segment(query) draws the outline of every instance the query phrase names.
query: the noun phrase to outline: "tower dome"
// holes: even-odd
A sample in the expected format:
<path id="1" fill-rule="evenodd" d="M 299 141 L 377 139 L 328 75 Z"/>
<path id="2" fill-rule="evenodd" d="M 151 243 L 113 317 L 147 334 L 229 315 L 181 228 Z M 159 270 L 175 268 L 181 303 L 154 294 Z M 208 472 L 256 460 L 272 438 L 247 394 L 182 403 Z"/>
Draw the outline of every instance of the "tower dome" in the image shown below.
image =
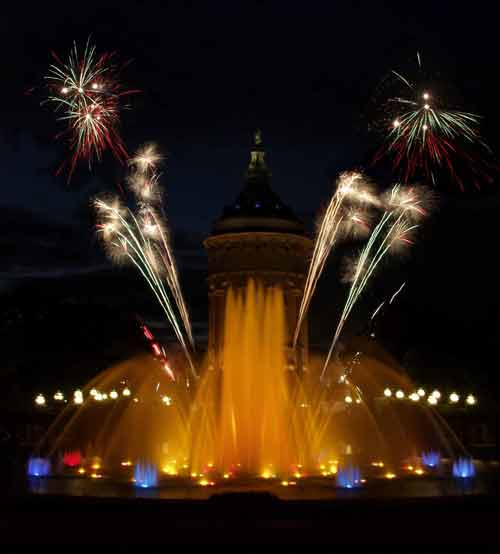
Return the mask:
<path id="1" fill-rule="evenodd" d="M 283 202 L 270 186 L 271 173 L 267 166 L 261 133 L 257 131 L 254 136 L 254 140 L 249 165 L 245 175 L 245 184 L 234 203 L 225 207 L 221 216 L 214 224 L 212 235 L 245 231 L 275 231 L 303 235 L 304 231 L 303 225 L 290 207 Z"/>

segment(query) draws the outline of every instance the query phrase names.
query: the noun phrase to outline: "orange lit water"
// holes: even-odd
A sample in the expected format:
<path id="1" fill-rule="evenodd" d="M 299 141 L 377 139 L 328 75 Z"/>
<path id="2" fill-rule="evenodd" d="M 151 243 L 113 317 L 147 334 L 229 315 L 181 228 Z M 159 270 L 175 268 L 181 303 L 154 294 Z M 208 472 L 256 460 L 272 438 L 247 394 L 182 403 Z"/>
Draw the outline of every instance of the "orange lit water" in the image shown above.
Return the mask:
<path id="1" fill-rule="evenodd" d="M 174 385 L 156 362 L 147 356 L 134 358 L 100 373 L 84 390 L 86 399 L 92 387 L 105 391 L 115 388 L 120 392 L 119 398 L 104 405 L 89 401 L 77 409 L 65 410 L 52 427 L 45 442 L 52 454 L 77 447 L 89 461 L 94 455 L 103 460 L 104 470 L 112 466 L 125 468 L 142 459 L 155 463 L 165 475 L 190 474 L 196 479 L 204 480 L 213 470 L 226 479 L 238 474 L 259 475 L 263 477 L 301 477 L 308 474 L 332 475 L 347 458 L 356 464 L 384 460 L 384 471 L 400 466 L 401 459 L 415 458 L 427 448 L 437 449 L 446 454 L 454 438 L 428 407 L 380 400 L 380 393 L 386 385 L 410 390 L 412 385 L 397 369 L 395 360 L 382 360 L 372 353 L 352 372 L 347 383 L 337 381 L 345 366 L 337 362 L 332 363 L 330 384 L 321 383 L 318 378 L 323 359 L 312 356 L 307 373 L 288 370 L 286 343 L 290 330 L 286 328 L 284 292 L 280 286 L 264 286 L 261 281 L 250 279 L 244 288 L 227 288 L 225 303 L 222 367 L 204 370 L 199 383 L 187 390 L 181 378 Z M 123 398 L 121 391 L 127 385 L 132 391 L 131 398 Z M 168 394 L 173 400 L 168 406 L 161 402 L 162 394 Z M 352 405 L 345 402 L 347 394 L 352 398 Z"/>
<path id="2" fill-rule="evenodd" d="M 215 455 L 219 466 L 226 472 L 237 466 L 245 473 L 284 473 L 297 458 L 291 424 L 291 403 L 286 375 L 284 298 L 282 289 L 278 287 L 265 288 L 251 279 L 245 291 L 228 290 L 226 301 L 220 411 L 215 446 Z"/>

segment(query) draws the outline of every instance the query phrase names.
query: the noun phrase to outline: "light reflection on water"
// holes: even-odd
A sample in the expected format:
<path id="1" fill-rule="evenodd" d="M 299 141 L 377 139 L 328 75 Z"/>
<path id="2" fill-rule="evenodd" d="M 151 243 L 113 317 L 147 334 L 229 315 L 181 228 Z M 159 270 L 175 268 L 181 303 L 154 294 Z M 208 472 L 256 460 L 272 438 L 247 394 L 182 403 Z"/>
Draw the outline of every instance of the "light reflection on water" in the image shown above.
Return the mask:
<path id="1" fill-rule="evenodd" d="M 486 493 L 489 489 L 481 478 L 462 480 L 435 478 L 403 479 L 397 480 L 373 479 L 361 489 L 342 490 L 336 489 L 334 481 L 310 478 L 299 481 L 295 486 L 282 487 L 279 482 L 270 483 L 259 480 L 217 484 L 213 487 L 200 487 L 187 480 L 171 480 L 160 482 L 159 487 L 155 489 L 141 489 L 134 487 L 132 483 L 115 481 L 105 478 L 97 480 L 67 477 L 69 478 L 48 478 L 27 480 L 27 491 L 34 494 L 67 495 L 77 497 L 84 496 L 106 498 L 143 498 L 204 500 L 215 494 L 227 492 L 268 492 L 282 499 L 298 499 L 307 500 L 320 499 L 365 498 L 406 498 L 456 496 Z"/>

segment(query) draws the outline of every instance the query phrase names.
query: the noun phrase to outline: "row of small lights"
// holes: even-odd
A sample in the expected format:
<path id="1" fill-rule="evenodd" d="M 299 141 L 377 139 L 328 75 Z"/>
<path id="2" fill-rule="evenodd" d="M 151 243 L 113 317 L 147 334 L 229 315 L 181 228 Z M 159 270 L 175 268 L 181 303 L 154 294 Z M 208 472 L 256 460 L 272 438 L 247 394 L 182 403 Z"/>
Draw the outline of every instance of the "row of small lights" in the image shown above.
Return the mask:
<path id="1" fill-rule="evenodd" d="M 383 393 L 386 398 L 390 398 L 394 396 L 397 400 L 402 400 L 406 398 L 406 394 L 400 389 L 396 390 L 394 393 L 390 388 L 386 388 Z M 418 402 L 427 395 L 424 389 L 421 388 L 416 391 L 408 395 L 408 399 L 414 402 Z M 441 392 L 435 389 L 427 398 L 427 402 L 431 405 L 436 405 L 441 398 Z M 449 396 L 449 402 L 456 405 L 460 400 L 460 395 L 453 391 Z M 465 403 L 470 406 L 474 405 L 478 402 L 476 398 L 473 394 L 469 394 L 465 399 Z M 355 401 L 351 395 L 346 395 L 343 400 L 348 404 L 352 404 L 354 401 L 357 405 L 361 403 L 361 399 L 356 397 Z"/>
<path id="2" fill-rule="evenodd" d="M 89 391 L 89 395 L 93 398 L 93 400 L 98 402 L 110 399 L 115 401 L 121 395 L 114 389 L 107 393 L 103 393 L 94 388 Z M 84 400 L 82 391 L 78 389 L 73 392 L 73 403 L 79 405 L 83 404 Z M 42 394 L 40 393 L 36 396 L 34 401 L 37 406 L 42 407 L 47 406 L 47 398 Z M 53 396 L 53 400 L 60 402 L 67 402 L 62 391 L 57 391 Z M 172 406 L 172 398 L 166 394 L 161 397 L 162 402 L 167 406 Z M 131 390 L 127 387 L 120 392 L 123 397 L 131 397 Z M 137 402 L 140 400 L 136 397 L 132 401 Z"/>
<path id="3" fill-rule="evenodd" d="M 404 399 L 406 395 L 400 388 L 394 393 L 390 388 L 386 388 L 383 393 L 386 398 L 390 398 L 394 395 L 394 397 L 400 400 Z M 408 399 L 414 402 L 417 402 L 426 397 L 426 393 L 424 389 L 420 388 L 418 390 L 408 395 Z M 442 396 L 441 392 L 437 389 L 427 396 L 427 402 L 431 405 L 435 405 L 438 403 Z M 465 399 L 465 403 L 470 406 L 477 404 L 477 398 L 472 394 L 468 394 Z M 460 400 L 460 395 L 453 391 L 448 398 L 450 403 L 457 404 Z"/>
<path id="4" fill-rule="evenodd" d="M 102 393 L 93 387 L 88 394 L 96 401 L 116 400 L 120 394 L 114 389 L 108 393 Z M 408 399 L 414 402 L 420 401 L 426 394 L 425 390 L 421 388 L 414 392 L 408 395 Z M 431 405 L 436 405 L 441 398 L 441 394 L 438 390 L 434 390 L 427 398 L 427 402 Z M 82 391 L 78 389 L 74 391 L 73 399 L 73 403 L 78 405 L 83 404 L 84 400 Z M 40 407 L 46 406 L 47 401 L 44 395 L 40 393 L 35 398 L 35 404 Z M 449 403 L 456 404 L 460 401 L 460 397 L 456 392 L 452 392 L 449 396 Z M 478 402 L 474 395 L 470 394 L 465 398 L 465 403 L 470 406 L 474 405 Z M 346 395 L 344 401 L 348 404 L 356 403 L 361 404 L 361 398 L 353 399 L 352 395 Z M 66 402 L 64 395 L 61 391 L 57 391 L 53 396 L 54 400 L 60 402 Z M 401 401 L 406 397 L 405 393 L 400 389 L 394 392 L 394 397 Z M 163 403 L 168 406 L 172 405 L 172 398 L 166 394 L 161 397 Z M 387 399 L 393 397 L 393 392 L 389 387 L 382 392 Z M 131 396 L 131 392 L 129 388 L 124 388 L 121 393 L 125 398 Z M 134 402 L 139 402 L 138 398 L 134 397 Z"/>

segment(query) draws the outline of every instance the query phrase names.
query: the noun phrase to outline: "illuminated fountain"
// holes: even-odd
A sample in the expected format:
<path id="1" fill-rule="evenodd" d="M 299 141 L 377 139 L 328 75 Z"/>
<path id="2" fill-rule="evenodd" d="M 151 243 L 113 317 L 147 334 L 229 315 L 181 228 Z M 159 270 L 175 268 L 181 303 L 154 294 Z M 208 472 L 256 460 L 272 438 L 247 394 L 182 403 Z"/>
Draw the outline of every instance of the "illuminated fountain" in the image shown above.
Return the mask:
<path id="1" fill-rule="evenodd" d="M 429 468 L 436 468 L 440 465 L 441 461 L 441 457 L 438 451 L 430 451 L 428 452 L 424 452 L 421 457 L 423 465 Z"/>
<path id="2" fill-rule="evenodd" d="M 175 461 L 175 466 L 184 464 L 188 451 L 187 408 L 189 393 L 183 384 L 174 384 L 159 363 L 148 355 L 141 355 L 129 359 L 110 368 L 96 376 L 83 390 L 84 403 L 66 409 L 60 414 L 51 427 L 44 443 L 48 449 L 47 453 L 52 456 L 59 452 L 66 452 L 64 459 L 67 466 L 87 465 L 90 471 L 110 470 L 114 467 L 127 467 L 132 464 L 131 460 L 147 460 L 159 467 L 165 467 Z M 81 454 L 78 461 L 76 453 Z"/>
<path id="3" fill-rule="evenodd" d="M 360 487 L 362 483 L 361 476 L 360 468 L 350 465 L 345 468 L 339 468 L 336 477 L 337 486 L 344 488 L 350 489 Z"/>
<path id="4" fill-rule="evenodd" d="M 51 466 L 50 460 L 46 458 L 35 457 L 31 457 L 28 461 L 27 469 L 27 473 L 29 477 L 45 477 L 49 475 Z"/>
<path id="5" fill-rule="evenodd" d="M 261 472 L 268 468 L 277 473 L 288 471 L 292 463 L 299 459 L 293 434 L 293 422 L 290 418 L 292 410 L 285 370 L 285 355 L 284 302 L 282 289 L 274 286 L 265 291 L 261 284 L 250 280 L 247 290 L 242 294 L 229 289 L 226 302 L 220 414 L 215 444 L 215 459 L 219 468 L 226 472 L 237 466 L 245 473 Z"/>
<path id="6" fill-rule="evenodd" d="M 369 339 L 354 341 L 328 365 L 328 379 L 320 380 L 325 357 L 309 354 L 307 316 L 296 338 L 294 334 L 312 246 L 299 220 L 272 190 L 261 141 L 257 134 L 243 191 L 214 224 L 213 232 L 204 244 L 208 254 L 209 318 L 208 348 L 204 358 L 196 360 L 197 379 L 193 379 L 192 360 L 182 362 L 182 354 L 167 367 L 158 345 L 153 348 L 156 358 L 146 355 L 134 357 L 104 371 L 74 395 L 74 402 L 55 420 L 40 449 L 50 457 L 63 452 L 67 471 L 96 478 L 113 476 L 144 488 L 155 487 L 164 479 L 186 479 L 203 486 L 261 477 L 272 487 L 275 481 L 288 486 L 305 477 L 324 478 L 344 489 L 359 487 L 368 467 L 371 477 L 393 479 L 403 467 L 414 475 L 421 475 L 420 459 L 426 468 L 439 465 L 439 452 L 464 454 L 459 442 L 445 424 L 437 418 L 429 406 L 440 400 L 434 392 L 428 398 L 405 377 L 395 360 Z M 39 394 L 35 403 L 42 409 L 47 400 Z"/>
<path id="7" fill-rule="evenodd" d="M 467 458 L 459 457 L 453 464 L 452 471 L 454 477 L 462 478 L 462 479 L 474 477 L 476 473 L 475 466 L 473 460 Z"/>
<path id="8" fill-rule="evenodd" d="M 68 451 L 64 453 L 63 458 L 64 466 L 72 468 L 81 466 L 82 460 L 81 456 L 81 452 L 79 450 L 75 450 L 73 451 Z"/>
<path id="9" fill-rule="evenodd" d="M 140 461 L 136 463 L 134 470 L 134 482 L 137 487 L 145 488 L 149 488 L 158 486 L 158 472 L 156 466 L 153 464 L 146 462 Z"/>

